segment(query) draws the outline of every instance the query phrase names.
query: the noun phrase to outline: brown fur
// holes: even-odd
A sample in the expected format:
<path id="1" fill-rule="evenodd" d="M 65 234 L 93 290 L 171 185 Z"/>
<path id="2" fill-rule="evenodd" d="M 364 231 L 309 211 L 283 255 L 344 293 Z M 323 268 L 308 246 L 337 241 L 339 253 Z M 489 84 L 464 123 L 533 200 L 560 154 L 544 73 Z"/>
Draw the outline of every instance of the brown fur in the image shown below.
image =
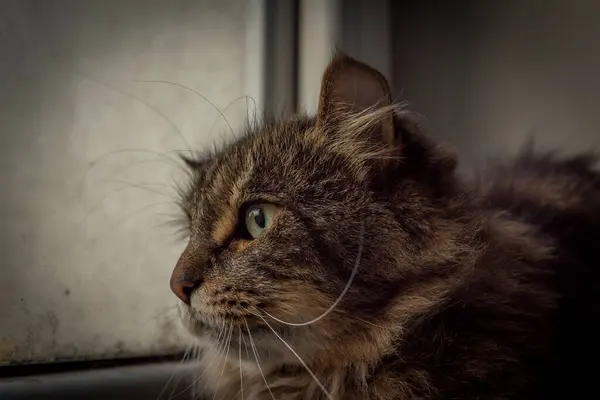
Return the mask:
<path id="1" fill-rule="evenodd" d="M 371 68 L 342 55 L 335 58 L 324 75 L 318 117 L 299 117 L 251 128 L 245 136 L 214 154 L 188 161 L 193 173 L 189 188 L 183 192 L 182 206 L 190 222 L 190 242 L 174 270 L 174 278 L 197 281 L 190 303 L 181 305 L 184 322 L 204 348 L 202 385 L 208 398 L 243 399 L 326 399 L 326 394 L 301 362 L 311 370 L 333 399 L 546 399 L 555 396 L 576 396 L 593 387 L 589 371 L 579 369 L 582 354 L 597 360 L 598 275 L 596 250 L 600 245 L 600 175 L 593 170 L 590 156 L 568 159 L 524 154 L 512 163 L 491 167 L 469 185 L 455 175 L 456 161 L 452 152 L 431 140 L 416 115 L 391 102 L 386 80 Z M 281 207 L 271 226 L 256 240 L 237 235 L 245 203 L 270 202 Z M 346 285 L 359 255 L 358 272 L 344 298 L 330 314 L 307 326 L 290 326 L 276 320 L 298 323 L 314 320 L 331 307 Z M 277 338 L 276 333 L 292 347 L 302 362 Z"/>

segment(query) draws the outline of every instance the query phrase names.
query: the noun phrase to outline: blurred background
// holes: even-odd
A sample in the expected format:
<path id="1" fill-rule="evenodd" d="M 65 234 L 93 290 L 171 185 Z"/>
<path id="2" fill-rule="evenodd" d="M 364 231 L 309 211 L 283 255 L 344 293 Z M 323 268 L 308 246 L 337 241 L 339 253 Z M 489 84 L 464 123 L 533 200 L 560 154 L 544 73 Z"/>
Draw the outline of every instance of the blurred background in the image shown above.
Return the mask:
<path id="1" fill-rule="evenodd" d="M 21 376 L 36 367 L 52 373 L 54 366 L 86 361 L 121 360 L 182 354 L 188 344 L 176 318 L 175 299 L 168 287 L 168 278 L 184 244 L 170 223 L 178 217 L 174 187 L 184 176 L 178 153 L 214 145 L 242 129 L 249 119 L 316 110 L 321 75 L 335 47 L 378 68 L 391 82 L 396 99 L 409 101 L 412 108 L 427 117 L 434 136 L 453 145 L 462 157 L 461 168 L 466 174 L 486 158 L 514 153 L 530 137 L 538 147 L 574 151 L 600 148 L 600 3 L 590 0 L 492 0 L 484 1 L 376 0 L 0 0 L 0 323 L 0 376 Z M 13 379 L 0 394 L 21 382 Z"/>

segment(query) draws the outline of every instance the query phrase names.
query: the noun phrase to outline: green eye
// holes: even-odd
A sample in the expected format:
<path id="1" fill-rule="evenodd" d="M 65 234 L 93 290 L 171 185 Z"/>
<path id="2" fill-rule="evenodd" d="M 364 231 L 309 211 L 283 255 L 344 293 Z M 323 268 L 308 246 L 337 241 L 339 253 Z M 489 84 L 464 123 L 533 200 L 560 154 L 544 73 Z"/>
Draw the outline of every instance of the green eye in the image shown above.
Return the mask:
<path id="1" fill-rule="evenodd" d="M 272 204 L 264 203 L 250 206 L 245 213 L 245 224 L 248 234 L 254 239 L 258 238 L 270 225 L 277 212 L 278 207 Z"/>

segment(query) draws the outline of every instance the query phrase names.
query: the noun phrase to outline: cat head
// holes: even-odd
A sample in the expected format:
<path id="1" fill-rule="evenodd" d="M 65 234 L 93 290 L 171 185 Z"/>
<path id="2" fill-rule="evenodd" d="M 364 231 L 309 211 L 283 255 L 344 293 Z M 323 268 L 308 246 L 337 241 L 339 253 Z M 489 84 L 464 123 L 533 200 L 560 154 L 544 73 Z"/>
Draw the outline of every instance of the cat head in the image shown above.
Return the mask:
<path id="1" fill-rule="evenodd" d="M 255 127 L 216 154 L 186 160 L 191 172 L 190 187 L 182 192 L 181 205 L 189 220 L 190 239 L 173 272 L 170 285 L 180 299 L 183 319 L 191 333 L 215 345 L 228 341 L 230 353 L 236 357 L 240 339 L 249 350 L 241 353 L 254 361 L 254 351 L 262 358 L 289 363 L 298 362 L 288 345 L 303 359 L 342 364 L 374 360 L 395 340 L 404 323 L 433 307 L 447 291 L 447 276 L 453 273 L 455 256 L 464 250 L 458 238 L 462 233 L 460 191 L 454 175 L 455 161 L 453 154 L 435 144 L 424 132 L 420 118 L 393 102 L 386 78 L 370 67 L 344 55 L 336 55 L 324 73 L 317 117 L 300 116 Z"/>

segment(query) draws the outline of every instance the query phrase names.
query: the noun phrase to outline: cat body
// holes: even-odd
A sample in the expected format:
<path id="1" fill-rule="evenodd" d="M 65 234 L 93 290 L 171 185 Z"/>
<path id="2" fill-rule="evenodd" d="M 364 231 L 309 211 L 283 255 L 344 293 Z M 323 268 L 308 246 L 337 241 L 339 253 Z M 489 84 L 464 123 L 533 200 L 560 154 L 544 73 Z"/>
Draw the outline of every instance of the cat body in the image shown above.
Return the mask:
<path id="1" fill-rule="evenodd" d="M 317 117 L 301 116 L 257 126 L 217 153 L 186 159 L 191 171 L 190 185 L 182 191 L 181 205 L 189 220 L 190 240 L 173 272 L 170 285 L 181 301 L 182 320 L 203 349 L 201 386 L 209 399 L 409 399 L 541 399 L 578 396 L 593 387 L 592 370 L 582 367 L 581 357 L 598 357 L 597 326 L 599 285 L 596 250 L 600 247 L 600 176 L 593 168 L 593 158 L 581 156 L 568 159 L 525 153 L 510 163 L 487 168 L 472 182 L 464 182 L 455 174 L 455 154 L 431 140 L 417 115 L 391 102 L 387 81 L 375 70 L 341 54 L 335 57 L 324 74 Z"/>

